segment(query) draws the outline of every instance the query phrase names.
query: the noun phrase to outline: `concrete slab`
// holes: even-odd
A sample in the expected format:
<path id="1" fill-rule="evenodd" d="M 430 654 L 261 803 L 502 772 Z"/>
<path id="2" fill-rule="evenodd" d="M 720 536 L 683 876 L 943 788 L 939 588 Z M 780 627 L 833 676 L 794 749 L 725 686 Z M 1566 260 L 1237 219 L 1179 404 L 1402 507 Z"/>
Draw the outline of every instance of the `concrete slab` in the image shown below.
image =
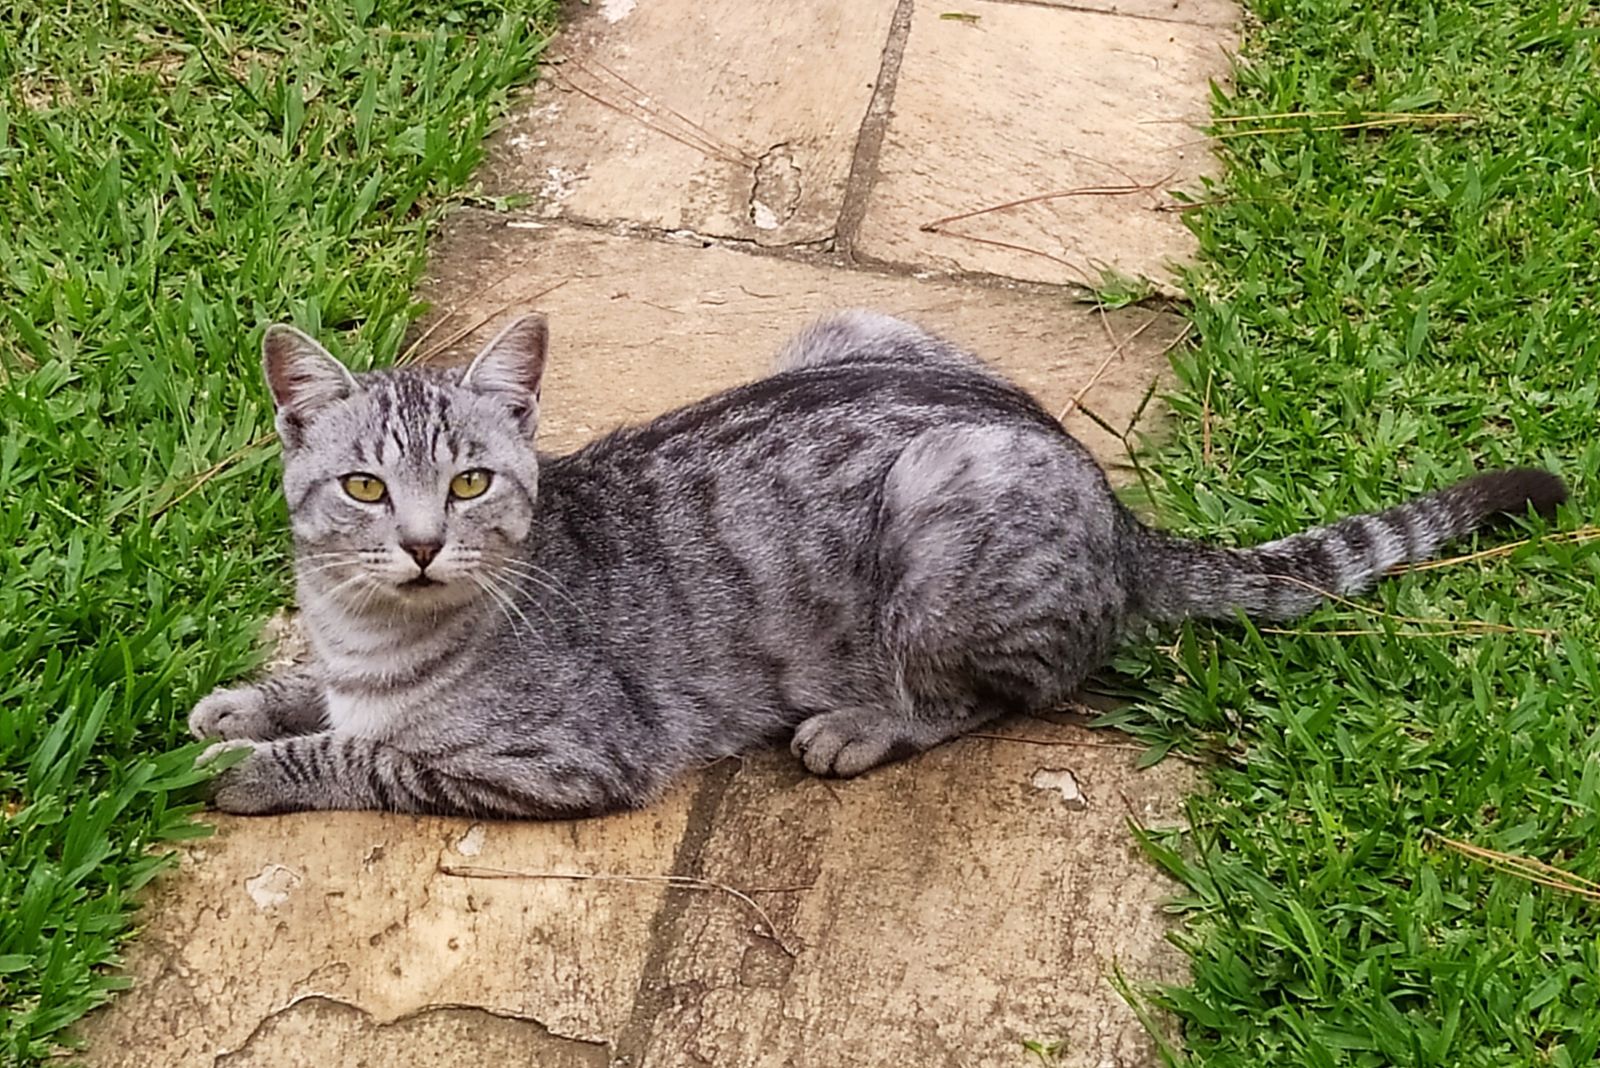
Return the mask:
<path id="1" fill-rule="evenodd" d="M 651 884 L 591 884 L 568 880 L 473 880 L 440 874 L 441 865 L 474 865 L 538 872 L 669 871 L 688 816 L 692 790 L 684 788 L 646 812 L 577 823 L 488 825 L 367 813 L 315 813 L 254 820 L 216 816 L 220 833 L 183 851 L 179 872 L 162 880 L 148 922 L 128 961 L 135 990 L 86 1022 L 91 1064 L 119 1068 L 208 1066 L 226 1063 L 321 1067 L 375 1058 L 411 1034 L 428 1049 L 486 1015 L 509 1024 L 489 1026 L 489 1046 L 533 1042 L 560 1054 L 540 1064 L 592 1064 L 591 1051 L 623 1028 L 651 945 L 651 923 L 666 888 Z M 394 1065 L 459 1063 L 458 1056 L 436 1061 L 413 1052 L 382 1062 Z M 464 1016 L 436 1012 L 451 1005 L 472 1007 Z M 322 1032 L 314 1044 L 301 1041 L 309 1032 Z"/>
<path id="2" fill-rule="evenodd" d="M 804 776 L 785 755 L 754 758 L 731 780 L 711 818 L 711 834 L 694 863 L 699 876 L 776 889 L 762 899 L 796 955 L 748 938 L 749 917 L 708 895 L 699 895 L 665 926 L 638 1063 L 645 1068 L 678 1065 L 1024 1065 L 1024 1041 L 1059 1044 L 1058 1068 L 1155 1065 L 1153 1043 L 1105 979 L 1113 963 L 1147 980 L 1179 981 L 1182 958 L 1166 941 L 1159 903 L 1171 888 L 1136 851 L 1123 823 L 1130 811 L 1146 822 L 1171 823 L 1192 778 L 1171 763 L 1150 774 L 1132 771 L 1134 754 L 1098 748 L 1051 747 L 967 738 L 862 779 L 834 784 Z M 1080 729 L 1024 723 L 1000 731 L 1066 741 L 1105 741 Z M 1072 803 L 1054 785 L 1063 775 L 1076 779 L 1083 791 Z"/>
<path id="3" fill-rule="evenodd" d="M 1170 371 L 1165 352 L 1185 328 L 1185 320 L 1170 313 L 1137 308 L 1102 313 L 1055 290 L 1002 285 L 982 287 L 747 254 L 719 247 L 622 238 L 594 231 L 522 221 L 477 212 L 459 214 L 435 246 L 435 265 L 423 295 L 455 316 L 434 333 L 441 340 L 499 310 L 499 315 L 437 357 L 464 361 L 491 335 L 509 305 L 531 301 L 551 317 L 552 356 L 544 393 L 542 440 L 548 450 L 569 449 L 622 422 L 638 421 L 766 373 L 781 344 L 807 321 L 828 310 L 861 305 L 905 316 L 967 344 L 1035 393 L 1054 412 L 1063 412 L 1086 386 L 1083 404 L 1118 430 L 1126 426 L 1151 385 Z M 1074 407 L 1064 422 L 1109 467 L 1126 475 L 1127 454 L 1123 444 Z M 1159 405 L 1151 405 L 1139 429 L 1155 429 Z"/>
<path id="4" fill-rule="evenodd" d="M 830 240 L 842 206 L 859 128 L 874 90 L 896 0 L 696 0 L 692 2 L 613 2 L 574 9 L 555 50 L 562 60 L 548 69 L 531 102 L 492 140 L 482 179 L 489 194 L 534 194 L 547 216 L 698 233 L 777 246 Z"/>
<path id="5" fill-rule="evenodd" d="M 160 881 L 147 928 L 129 953 L 134 990 L 85 1022 L 86 1064 L 108 1068 L 369 1064 L 408 1068 L 470 1062 L 555 1066 L 722 1064 L 816 1066 L 891 1064 L 1026 1065 L 1025 1040 L 1058 1047 L 1058 1068 L 1154 1065 L 1151 1041 L 1105 979 L 1114 963 L 1141 980 L 1178 981 L 1183 961 L 1167 942 L 1159 902 L 1171 889 L 1131 845 L 1124 818 L 1170 826 L 1194 777 L 1175 761 L 1135 773 L 1134 756 L 1098 734 L 1041 720 L 1003 723 L 993 733 L 1032 741 L 969 738 L 847 783 L 808 777 L 786 753 L 770 752 L 719 765 L 649 812 L 564 824 L 481 824 L 354 813 L 222 820 L 218 838 L 185 849 L 180 872 Z"/>
<path id="6" fill-rule="evenodd" d="M 1208 83 L 1228 76 L 1226 52 L 1236 41 L 1230 29 L 1035 5 L 966 0 L 960 10 L 979 16 L 978 23 L 944 19 L 938 6 L 917 6 L 898 75 L 893 111 L 854 250 L 867 259 L 940 271 L 972 271 L 1055 284 L 1096 285 L 1102 266 L 1161 282 L 1169 279 L 1168 263 L 1192 256 L 1195 243 L 1164 192 L 1193 184 L 1213 163 L 1206 146 L 1184 121 L 1201 121 L 1208 115 Z M 923 227 L 965 213 L 1052 193 L 1065 195 L 941 224 L 934 233 Z"/>
<path id="7" fill-rule="evenodd" d="M 1240 19 L 1239 5 L 1232 0 L 1009 0 L 1043 6 L 1102 12 L 1136 18 L 1228 27 L 1236 26 Z"/>

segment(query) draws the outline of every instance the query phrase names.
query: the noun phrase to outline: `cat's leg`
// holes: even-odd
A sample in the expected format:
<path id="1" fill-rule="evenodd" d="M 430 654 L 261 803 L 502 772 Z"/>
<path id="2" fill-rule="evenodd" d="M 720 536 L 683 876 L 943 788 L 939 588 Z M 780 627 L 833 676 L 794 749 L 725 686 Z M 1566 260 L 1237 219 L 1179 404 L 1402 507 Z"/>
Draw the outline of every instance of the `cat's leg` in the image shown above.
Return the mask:
<path id="1" fill-rule="evenodd" d="M 191 712 L 188 722 L 191 733 L 198 739 L 243 739 L 263 741 L 318 732 L 326 728 L 326 708 L 323 683 L 313 667 L 296 667 L 270 676 L 253 685 L 219 688 L 201 700 Z"/>
<path id="2" fill-rule="evenodd" d="M 975 426 L 930 431 L 908 445 L 886 476 L 879 548 L 879 638 L 888 675 L 881 700 L 819 714 L 799 724 L 791 748 L 814 773 L 847 776 L 932 747 L 1006 712 L 1048 709 L 1062 700 L 1110 653 L 1125 600 L 1113 557 L 1115 513 L 1100 503 L 1098 475 L 1079 454 L 1048 434 L 1027 427 Z"/>
<path id="3" fill-rule="evenodd" d="M 496 818 L 560 818 L 591 815 L 644 803 L 649 798 L 631 796 L 581 753 L 556 764 L 547 753 L 524 757 L 522 748 L 510 752 L 448 743 L 426 751 L 405 750 L 384 740 L 325 731 L 317 734 L 284 738 L 265 743 L 237 740 L 220 742 L 200 758 L 203 763 L 230 749 L 247 748 L 250 755 L 241 763 L 222 771 L 212 783 L 212 801 L 223 811 L 241 814 L 263 814 L 315 810 L 376 810 Z"/>

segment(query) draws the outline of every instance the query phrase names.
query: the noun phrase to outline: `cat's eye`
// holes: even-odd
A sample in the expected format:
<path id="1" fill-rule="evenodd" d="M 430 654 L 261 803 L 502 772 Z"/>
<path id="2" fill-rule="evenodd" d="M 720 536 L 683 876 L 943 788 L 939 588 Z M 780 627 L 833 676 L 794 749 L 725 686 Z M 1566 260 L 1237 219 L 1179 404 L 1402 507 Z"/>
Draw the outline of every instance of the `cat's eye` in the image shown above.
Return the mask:
<path id="1" fill-rule="evenodd" d="M 471 469 L 458 474 L 450 481 L 450 494 L 457 499 L 471 499 L 482 495 L 489 487 L 491 480 L 490 472 L 483 469 Z"/>
<path id="2" fill-rule="evenodd" d="M 383 482 L 375 476 L 364 473 L 353 473 L 343 477 L 341 483 L 346 493 L 355 500 L 367 503 L 376 503 L 382 501 L 388 492 Z"/>

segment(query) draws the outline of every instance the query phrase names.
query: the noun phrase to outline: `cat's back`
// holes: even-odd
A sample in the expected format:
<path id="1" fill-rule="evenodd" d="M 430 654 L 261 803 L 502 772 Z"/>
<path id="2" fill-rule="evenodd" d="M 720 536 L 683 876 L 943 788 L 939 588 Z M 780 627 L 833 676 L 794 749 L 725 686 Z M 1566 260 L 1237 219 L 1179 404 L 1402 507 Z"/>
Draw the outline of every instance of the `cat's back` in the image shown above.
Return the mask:
<path id="1" fill-rule="evenodd" d="M 541 460 L 541 522 L 549 524 L 547 547 L 568 546 L 572 567 L 600 582 L 622 582 L 620 575 L 684 573 L 684 583 L 726 584 L 724 576 L 763 572 L 764 581 L 800 589 L 818 586 L 820 576 L 873 568 L 887 474 L 915 441 L 941 440 L 976 426 L 1019 432 L 994 435 L 994 452 L 973 458 L 981 466 L 1018 473 L 1032 440 L 1058 459 L 1046 494 L 1063 490 L 1068 482 L 1110 498 L 1103 475 L 1092 457 L 1028 393 L 986 370 L 888 359 L 785 370 L 671 412 L 640 426 L 621 429 L 573 453 Z"/>
<path id="2" fill-rule="evenodd" d="M 667 413 L 646 424 L 619 429 L 565 457 L 549 458 L 554 467 L 597 468 L 615 465 L 668 464 L 691 457 L 716 459 L 717 465 L 750 468 L 755 460 L 783 467 L 807 458 L 836 463 L 877 453 L 892 457 L 916 435 L 932 427 L 1000 424 L 1028 427 L 1077 445 L 1028 392 L 988 372 L 952 364 L 931 365 L 904 360 L 878 359 L 781 371 Z"/>

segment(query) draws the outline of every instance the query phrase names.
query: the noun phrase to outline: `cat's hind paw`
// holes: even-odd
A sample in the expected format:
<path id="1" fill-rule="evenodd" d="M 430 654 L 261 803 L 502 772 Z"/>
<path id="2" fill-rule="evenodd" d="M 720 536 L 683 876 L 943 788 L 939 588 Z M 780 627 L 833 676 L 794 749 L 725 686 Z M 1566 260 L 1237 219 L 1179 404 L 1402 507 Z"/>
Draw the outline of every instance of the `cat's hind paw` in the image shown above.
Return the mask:
<path id="1" fill-rule="evenodd" d="M 812 715 L 797 727 L 790 748 L 812 774 L 850 778 L 883 763 L 906 758 L 922 750 L 893 716 L 882 711 L 849 709 Z"/>

